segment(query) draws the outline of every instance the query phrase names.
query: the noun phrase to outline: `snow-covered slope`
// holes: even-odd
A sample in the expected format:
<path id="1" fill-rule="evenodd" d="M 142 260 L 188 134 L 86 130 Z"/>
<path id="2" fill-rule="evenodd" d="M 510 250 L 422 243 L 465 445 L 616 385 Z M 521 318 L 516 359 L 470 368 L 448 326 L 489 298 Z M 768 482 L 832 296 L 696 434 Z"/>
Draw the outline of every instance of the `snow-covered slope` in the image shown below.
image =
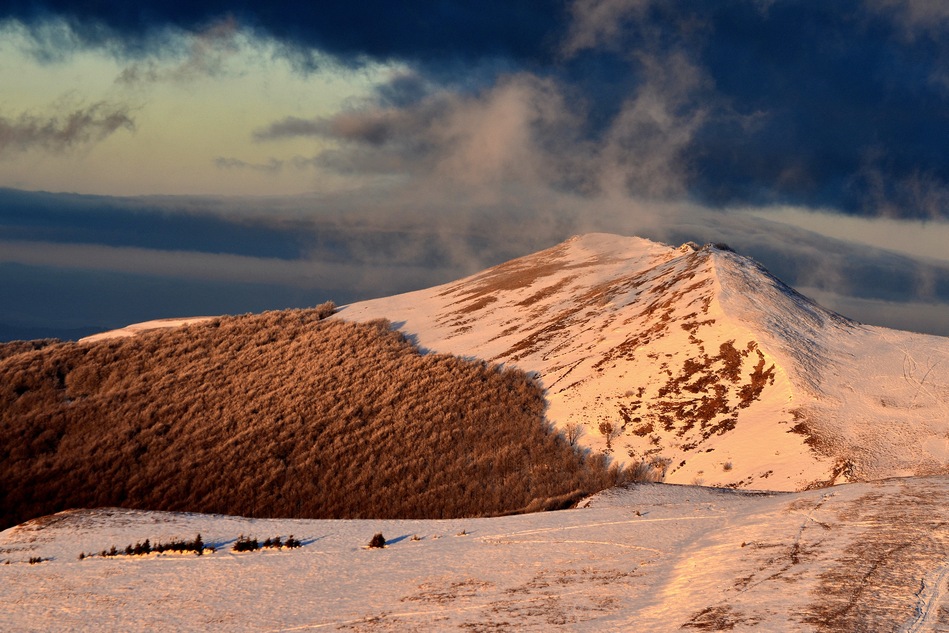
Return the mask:
<path id="1" fill-rule="evenodd" d="M 199 323 L 213 319 L 213 317 L 189 317 L 185 318 L 176 318 L 158 319 L 130 325 L 126 327 L 95 334 L 79 339 L 79 343 L 92 343 L 104 340 L 136 336 L 142 333 L 162 329 L 181 327 L 195 323 Z"/>
<path id="2" fill-rule="evenodd" d="M 345 306 L 339 316 L 355 321 L 385 317 L 428 349 L 508 363 L 538 374 L 549 395 L 549 419 L 564 430 L 580 424 L 586 431 L 579 441 L 596 449 L 609 449 L 619 460 L 653 462 L 669 482 L 794 491 L 828 483 L 945 471 L 949 460 L 949 339 L 863 326 L 823 309 L 775 279 L 754 262 L 723 248 L 689 244 L 676 248 L 637 238 L 593 234 L 573 238 L 551 249 L 508 262 L 468 278 L 439 287 Z"/>
<path id="3" fill-rule="evenodd" d="M 937 477 L 855 484 L 798 493 L 753 493 L 686 486 L 644 485 L 594 496 L 586 508 L 511 517 L 441 521 L 289 521 L 107 509 L 72 511 L 33 521 L 0 533 L 0 630 L 7 631 L 496 631 L 639 631 L 750 630 L 791 632 L 934 631 L 946 623 L 949 538 L 941 526 L 949 522 L 949 479 Z M 218 551 L 199 557 L 192 554 L 77 558 L 79 554 L 150 540 L 192 539 L 198 533 Z M 292 534 L 304 543 L 300 549 L 236 554 L 229 547 L 240 534 L 260 538 Z M 364 548 L 377 531 L 390 540 L 385 550 Z"/>

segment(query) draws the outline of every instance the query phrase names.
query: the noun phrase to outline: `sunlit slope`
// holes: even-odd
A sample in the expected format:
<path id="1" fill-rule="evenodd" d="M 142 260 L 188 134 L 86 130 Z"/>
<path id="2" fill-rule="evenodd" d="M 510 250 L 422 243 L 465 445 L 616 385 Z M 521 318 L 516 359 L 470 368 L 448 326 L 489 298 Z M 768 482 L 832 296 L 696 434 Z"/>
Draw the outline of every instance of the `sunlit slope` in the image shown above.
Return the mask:
<path id="1" fill-rule="evenodd" d="M 944 471 L 949 455 L 949 340 L 864 326 L 821 308 L 771 276 L 756 263 L 721 247 L 686 245 L 675 248 L 636 238 L 594 234 L 576 237 L 554 248 L 511 261 L 449 285 L 346 306 L 340 316 L 360 321 L 386 316 L 425 348 L 513 364 L 539 374 L 547 391 L 550 419 L 562 429 L 581 424 L 586 430 L 580 441 L 597 449 L 608 448 L 618 459 L 654 460 L 670 482 L 788 490 L 858 479 Z"/>

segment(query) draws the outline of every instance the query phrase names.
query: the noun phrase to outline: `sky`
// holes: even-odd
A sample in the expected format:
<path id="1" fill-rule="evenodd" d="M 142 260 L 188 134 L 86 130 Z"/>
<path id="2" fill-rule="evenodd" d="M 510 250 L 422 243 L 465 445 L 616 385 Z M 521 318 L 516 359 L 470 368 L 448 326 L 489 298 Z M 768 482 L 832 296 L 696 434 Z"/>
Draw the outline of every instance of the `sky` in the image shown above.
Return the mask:
<path id="1" fill-rule="evenodd" d="M 0 338 L 70 337 L 152 318 L 300 307 L 331 299 L 341 303 L 440 284 L 587 231 L 608 231 L 665 241 L 724 242 L 831 309 L 868 323 L 949 335 L 949 129 L 949 5 L 939 0 L 584 0 L 469 2 L 140 1 L 0 0 L 0 297 Z"/>

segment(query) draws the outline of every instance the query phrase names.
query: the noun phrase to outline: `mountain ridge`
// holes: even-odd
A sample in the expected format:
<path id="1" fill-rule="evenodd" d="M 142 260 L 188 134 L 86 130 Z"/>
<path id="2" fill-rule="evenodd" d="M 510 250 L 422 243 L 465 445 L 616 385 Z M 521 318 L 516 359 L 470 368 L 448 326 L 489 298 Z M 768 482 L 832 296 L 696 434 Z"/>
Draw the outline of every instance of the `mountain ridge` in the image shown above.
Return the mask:
<path id="1" fill-rule="evenodd" d="M 675 248 L 646 240 L 603 234 L 588 234 L 442 286 L 344 306 L 340 317 L 357 320 L 386 317 L 425 348 L 508 363 L 540 375 L 550 404 L 548 418 L 561 429 L 580 424 L 587 430 L 581 441 L 595 450 L 607 450 L 620 460 L 651 460 L 666 473 L 666 481 L 735 487 L 797 490 L 848 481 L 945 471 L 949 456 L 949 386 L 949 339 L 866 326 L 826 310 L 776 279 L 758 264 L 721 246 L 687 244 Z"/>

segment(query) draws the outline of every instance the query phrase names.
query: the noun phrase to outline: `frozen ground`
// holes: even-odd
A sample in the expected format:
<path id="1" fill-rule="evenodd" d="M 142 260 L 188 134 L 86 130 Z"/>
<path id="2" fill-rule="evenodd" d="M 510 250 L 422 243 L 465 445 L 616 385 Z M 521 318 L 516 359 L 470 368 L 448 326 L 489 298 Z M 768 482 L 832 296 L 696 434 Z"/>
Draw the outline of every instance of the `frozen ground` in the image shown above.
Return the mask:
<path id="1" fill-rule="evenodd" d="M 286 631 L 331 630 L 366 631 L 456 630 L 473 631 L 617 630 L 904 631 L 949 631 L 949 530 L 949 479 L 939 476 L 847 485 L 799 493 L 756 493 L 685 486 L 645 485 L 595 496 L 585 508 L 524 516 L 442 521 L 290 521 L 118 510 L 70 511 L 0 532 L 0 566 L 0 631 L 120 631 L 171 630 Z M 198 532 L 218 550 L 203 556 L 177 555 L 78 559 L 77 555 L 145 540 L 192 539 Z M 262 538 L 293 533 L 305 543 L 301 549 L 234 554 L 228 546 L 241 534 Z M 364 548 L 375 532 L 382 532 L 390 543 L 383 551 Z"/>

